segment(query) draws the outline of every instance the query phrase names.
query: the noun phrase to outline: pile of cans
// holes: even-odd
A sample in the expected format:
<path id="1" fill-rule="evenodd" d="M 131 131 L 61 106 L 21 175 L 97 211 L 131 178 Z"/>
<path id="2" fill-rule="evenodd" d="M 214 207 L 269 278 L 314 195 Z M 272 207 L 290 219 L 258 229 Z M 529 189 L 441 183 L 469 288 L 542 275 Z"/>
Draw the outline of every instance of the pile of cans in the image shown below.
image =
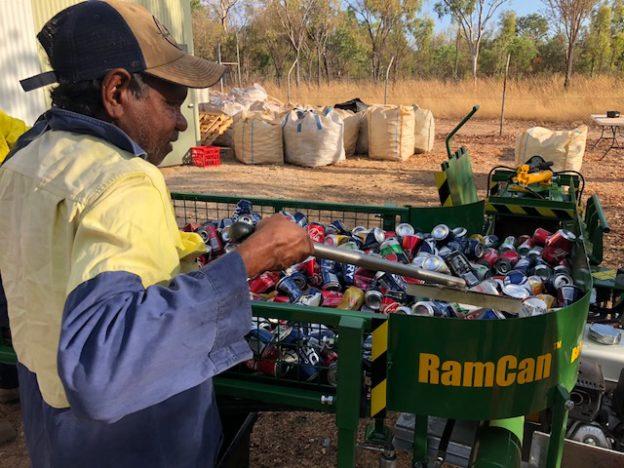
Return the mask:
<path id="1" fill-rule="evenodd" d="M 446 318 L 487 320 L 540 315 L 571 304 L 582 297 L 582 290 L 574 284 L 570 262 L 571 253 L 577 237 L 571 232 L 563 229 L 552 233 L 540 228 L 526 235 L 501 239 L 494 235 L 469 234 L 462 226 L 452 229 L 442 223 L 426 233 L 406 223 L 398 224 L 393 231 L 361 226 L 350 228 L 338 220 L 325 224 L 309 220 L 302 212 L 290 213 L 283 211 L 284 215 L 305 229 L 314 242 L 380 256 L 388 260 L 413 265 L 421 269 L 455 275 L 464 279 L 469 289 L 489 294 L 511 296 L 523 300 L 525 306 L 521 314 L 513 315 L 500 311 L 410 296 L 407 292 L 407 284 L 420 281 L 381 271 L 371 271 L 352 265 L 312 257 L 281 272 L 266 272 L 249 280 L 250 294 L 254 300 L 362 311 L 384 314 L 395 313 Z M 333 332 L 322 325 L 298 324 L 256 319 L 248 338 L 256 358 L 247 365 L 252 369 L 273 376 L 295 375 L 300 380 L 312 381 L 321 378 L 331 383 L 335 382 L 336 351 Z M 204 264 L 237 247 L 230 240 L 229 227 L 238 220 L 255 225 L 261 218 L 249 201 L 240 200 L 230 218 L 187 226 L 185 230 L 198 232 L 204 239 L 208 252 L 199 259 Z"/>

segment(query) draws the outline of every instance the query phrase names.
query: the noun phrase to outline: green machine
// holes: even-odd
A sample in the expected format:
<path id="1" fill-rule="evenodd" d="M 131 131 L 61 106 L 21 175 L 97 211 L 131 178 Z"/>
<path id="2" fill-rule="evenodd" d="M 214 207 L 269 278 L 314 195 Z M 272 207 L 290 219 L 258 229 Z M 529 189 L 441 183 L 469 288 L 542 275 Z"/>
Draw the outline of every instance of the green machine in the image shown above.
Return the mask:
<path id="1" fill-rule="evenodd" d="M 335 330 L 338 337 L 337 386 L 310 384 L 234 370 L 216 380 L 217 389 L 223 394 L 257 403 L 251 406 L 273 409 L 299 409 L 335 412 L 339 438 L 337 466 L 354 466 L 357 429 L 360 417 L 370 417 L 374 421 L 369 430 L 369 441 L 387 445 L 388 439 L 383 420 L 386 410 L 414 413 L 417 422 L 414 434 L 414 465 L 427 463 L 427 417 L 434 416 L 457 420 L 483 421 L 473 448 L 474 466 L 519 466 L 522 442 L 522 416 L 549 409 L 552 414 L 552 427 L 548 466 L 554 467 L 560 464 L 567 415 L 570 405 L 569 394 L 576 382 L 583 327 L 587 316 L 592 280 L 584 243 L 579 240 L 573 253 L 575 280 L 586 292 L 579 301 L 554 313 L 522 319 L 473 321 L 392 314 L 386 315 L 260 302 L 253 305 L 254 317 L 308 324 L 321 324 Z M 485 218 L 483 201 L 463 206 L 430 208 L 357 206 L 304 201 L 247 198 L 264 215 L 284 210 L 301 212 L 313 220 L 324 222 L 339 219 L 347 224 L 390 229 L 400 222 L 406 222 L 425 230 L 443 222 L 452 228 L 462 226 L 473 232 L 482 232 Z M 174 194 L 174 203 L 180 224 L 227 216 L 241 197 L 220 197 L 190 194 Z M 503 236 L 516 231 L 516 223 L 494 213 L 487 218 L 487 231 Z M 561 222 L 549 219 L 549 228 L 564 226 L 581 236 L 584 228 L 578 217 Z M 363 360 L 363 345 L 368 334 L 372 337 L 370 354 Z"/>

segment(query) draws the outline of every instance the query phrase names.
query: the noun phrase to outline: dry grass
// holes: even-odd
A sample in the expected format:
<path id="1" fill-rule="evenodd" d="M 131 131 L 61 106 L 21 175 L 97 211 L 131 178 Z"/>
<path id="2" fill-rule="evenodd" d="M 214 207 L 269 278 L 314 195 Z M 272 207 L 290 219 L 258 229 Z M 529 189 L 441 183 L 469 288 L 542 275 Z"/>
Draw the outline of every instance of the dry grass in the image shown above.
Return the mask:
<path id="1" fill-rule="evenodd" d="M 589 121 L 589 114 L 624 109 L 624 87 L 618 78 L 607 76 L 590 78 L 578 76 L 573 79 L 571 89 L 564 91 L 562 77 L 534 78 L 508 81 L 506 117 L 510 119 L 559 122 Z M 388 104 L 416 104 L 432 110 L 437 117 L 456 118 L 462 116 L 475 104 L 482 106 L 478 116 L 482 118 L 497 118 L 501 115 L 502 79 L 486 78 L 475 83 L 471 80 L 458 82 L 429 80 L 407 80 L 388 85 Z M 293 85 L 291 102 L 317 105 L 328 105 L 358 96 L 368 103 L 383 103 L 384 84 L 367 81 L 337 81 L 318 87 L 314 85 L 303 85 L 298 89 Z M 269 94 L 287 102 L 287 90 L 285 85 L 279 87 L 274 83 L 263 83 Z"/>

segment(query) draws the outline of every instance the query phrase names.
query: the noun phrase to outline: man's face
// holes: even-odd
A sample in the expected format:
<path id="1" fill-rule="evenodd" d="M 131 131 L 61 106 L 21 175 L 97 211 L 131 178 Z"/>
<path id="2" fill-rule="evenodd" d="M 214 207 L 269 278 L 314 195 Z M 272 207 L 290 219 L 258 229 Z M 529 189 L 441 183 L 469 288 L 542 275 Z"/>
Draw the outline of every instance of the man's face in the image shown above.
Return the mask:
<path id="1" fill-rule="evenodd" d="M 187 88 L 182 86 L 173 84 L 151 77 L 146 77 L 144 89 L 140 96 L 130 95 L 124 110 L 124 117 L 118 124 L 134 141 L 146 151 L 148 161 L 155 165 L 160 164 L 167 154 L 172 151 L 172 142 L 177 140 L 179 132 L 186 131 L 188 124 L 181 112 L 181 107 L 187 95 Z"/>

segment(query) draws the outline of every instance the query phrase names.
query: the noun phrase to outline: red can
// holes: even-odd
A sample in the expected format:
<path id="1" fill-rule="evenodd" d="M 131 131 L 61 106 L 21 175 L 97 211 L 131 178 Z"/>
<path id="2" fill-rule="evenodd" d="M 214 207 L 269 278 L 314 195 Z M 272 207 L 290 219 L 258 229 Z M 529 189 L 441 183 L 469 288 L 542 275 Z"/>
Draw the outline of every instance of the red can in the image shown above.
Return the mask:
<path id="1" fill-rule="evenodd" d="M 272 300 L 273 302 L 278 303 L 288 303 L 290 302 L 290 298 L 288 296 L 284 295 L 276 295 Z"/>
<path id="2" fill-rule="evenodd" d="M 407 255 L 410 261 L 413 259 L 415 253 L 418 249 L 422 241 L 422 236 L 414 235 L 406 235 L 402 237 L 402 247 L 404 251 Z"/>
<path id="3" fill-rule="evenodd" d="M 520 255 L 514 250 L 507 250 L 499 255 L 494 267 L 495 267 L 497 273 L 503 275 L 509 272 L 518 261 L 520 259 Z"/>
<path id="4" fill-rule="evenodd" d="M 182 230 L 182 231 L 187 232 L 195 232 L 198 230 L 201 225 L 198 223 L 189 223 L 187 224 L 186 224 Z"/>
<path id="5" fill-rule="evenodd" d="M 551 265 L 556 265 L 562 260 L 569 256 L 572 250 L 576 237 L 572 232 L 566 230 L 560 229 L 549 238 L 542 253 L 542 258 Z"/>
<path id="6" fill-rule="evenodd" d="M 341 302 L 343 298 L 343 294 L 340 291 L 326 290 L 321 291 L 322 299 L 321 306 L 326 307 L 332 308 L 336 308 Z"/>
<path id="7" fill-rule="evenodd" d="M 392 238 L 397 238 L 397 235 L 395 231 L 385 231 L 384 234 L 384 239 L 386 240 Z"/>
<path id="8" fill-rule="evenodd" d="M 483 255 L 479 261 L 479 263 L 486 265 L 490 268 L 493 268 L 495 264 L 499 257 L 498 251 L 496 249 L 492 248 L 488 248 L 484 250 L 484 254 Z"/>
<path id="9" fill-rule="evenodd" d="M 389 297 L 385 296 L 382 299 L 381 303 L 380 312 L 386 314 L 393 313 L 400 307 L 400 303 Z"/>
<path id="10" fill-rule="evenodd" d="M 363 268 L 359 268 L 355 271 L 354 278 L 354 285 L 359 288 L 365 291 L 369 289 L 374 279 L 375 272 L 372 272 Z"/>
<path id="11" fill-rule="evenodd" d="M 317 243 L 323 243 L 325 239 L 326 230 L 324 225 L 317 223 L 312 222 L 308 224 L 306 229 L 311 240 Z"/>
<path id="12" fill-rule="evenodd" d="M 299 264 L 295 265 L 295 269 L 310 278 L 313 278 L 314 276 L 320 269 L 317 262 L 315 257 L 310 257 Z"/>
<path id="13" fill-rule="evenodd" d="M 223 251 L 223 243 L 219 234 L 216 226 L 211 223 L 208 223 L 200 228 L 200 232 L 202 229 L 206 234 L 207 238 L 204 238 L 206 245 L 210 247 L 210 251 L 212 255 L 219 254 Z"/>
<path id="14" fill-rule="evenodd" d="M 253 293 L 258 294 L 266 293 L 274 288 L 279 280 L 280 276 L 278 272 L 265 272 L 248 281 L 250 291 Z"/>
<path id="15" fill-rule="evenodd" d="M 548 238 L 553 234 L 548 231 L 542 228 L 537 228 L 534 233 L 532 237 L 534 244 L 539 246 L 543 246 L 547 243 Z"/>
<path id="16" fill-rule="evenodd" d="M 402 276 L 401 278 L 406 282 L 404 283 L 416 285 L 422 285 L 426 282 L 420 279 L 410 277 Z"/>

